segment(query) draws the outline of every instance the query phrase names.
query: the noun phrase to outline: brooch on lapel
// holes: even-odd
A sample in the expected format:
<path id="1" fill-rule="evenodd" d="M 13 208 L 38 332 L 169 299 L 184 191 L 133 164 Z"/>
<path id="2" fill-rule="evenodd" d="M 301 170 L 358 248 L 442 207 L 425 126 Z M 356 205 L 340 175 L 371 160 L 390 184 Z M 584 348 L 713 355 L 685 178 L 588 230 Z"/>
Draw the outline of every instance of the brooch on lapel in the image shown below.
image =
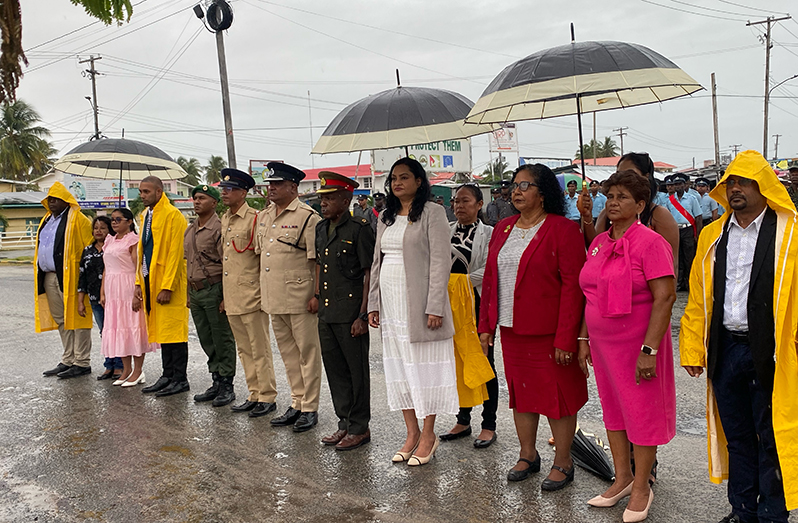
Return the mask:
<path id="1" fill-rule="evenodd" d="M 600 244 L 596 247 L 595 247 L 591 253 L 591 256 L 595 257 L 598 253 L 600 248 L 602 245 L 603 244 Z"/>
<path id="2" fill-rule="evenodd" d="M 509 225 L 505 228 L 504 233 L 507 233 L 511 230 L 512 226 L 513 225 Z"/>

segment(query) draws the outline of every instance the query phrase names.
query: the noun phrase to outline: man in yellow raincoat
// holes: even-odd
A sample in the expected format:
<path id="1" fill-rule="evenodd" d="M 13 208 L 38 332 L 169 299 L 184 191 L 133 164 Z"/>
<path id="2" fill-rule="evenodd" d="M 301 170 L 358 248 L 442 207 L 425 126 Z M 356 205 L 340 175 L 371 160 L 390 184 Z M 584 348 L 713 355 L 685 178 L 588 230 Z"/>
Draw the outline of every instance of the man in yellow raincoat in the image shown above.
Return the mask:
<path id="1" fill-rule="evenodd" d="M 728 497 L 733 510 L 721 522 L 788 522 L 788 510 L 798 507 L 798 358 L 796 352 L 796 325 L 798 321 L 798 236 L 795 232 L 798 216 L 787 192 L 764 157 L 756 151 L 744 151 L 728 166 L 725 175 L 709 195 L 731 212 L 708 226 L 701 234 L 691 272 L 689 300 L 681 324 L 680 348 L 681 362 L 691 376 L 697 377 L 707 368 L 709 459 L 710 480 L 717 483 L 728 478 Z"/>
<path id="2" fill-rule="evenodd" d="M 144 305 L 147 316 L 148 339 L 150 343 L 159 343 L 161 347 L 163 374 L 153 385 L 141 389 L 145 393 L 154 393 L 158 396 L 167 396 L 188 391 L 190 387 L 187 378 L 188 348 L 187 269 L 184 257 L 184 237 L 187 226 L 186 219 L 178 209 L 171 204 L 164 193 L 162 181 L 158 177 L 150 176 L 142 180 L 139 189 L 142 200 L 147 207 L 140 219 L 141 235 L 138 245 L 138 258 L 135 295 L 133 299 L 133 309 L 138 310 Z"/>
<path id="3" fill-rule="evenodd" d="M 92 322 L 91 315 L 79 316 L 78 311 L 78 296 L 77 289 L 80 259 L 84 248 L 93 240 L 91 220 L 82 214 L 75 198 L 61 182 L 56 182 L 50 189 L 42 204 L 47 211 L 40 224 L 35 252 L 34 278 L 35 294 L 35 323 L 36 333 L 58 329 L 63 347 L 62 360 L 55 368 L 45 371 L 44 376 L 56 375 L 60 378 L 70 378 L 90 373 L 91 332 Z M 89 302 L 87 296 L 84 302 L 88 309 Z"/>

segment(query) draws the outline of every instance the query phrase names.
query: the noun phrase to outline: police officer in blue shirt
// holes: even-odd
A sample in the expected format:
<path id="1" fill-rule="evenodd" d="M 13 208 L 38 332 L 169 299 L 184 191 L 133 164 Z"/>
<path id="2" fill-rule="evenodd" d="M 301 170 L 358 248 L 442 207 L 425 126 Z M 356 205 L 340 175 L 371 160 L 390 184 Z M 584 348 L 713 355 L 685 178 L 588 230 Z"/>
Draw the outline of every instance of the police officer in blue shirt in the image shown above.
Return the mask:
<path id="1" fill-rule="evenodd" d="M 696 249 L 697 239 L 703 224 L 701 206 L 698 200 L 686 192 L 687 175 L 675 174 L 665 178 L 669 194 L 666 206 L 676 221 L 680 233 L 679 252 L 679 272 L 677 286 L 678 291 L 687 291 L 689 284 L 689 275 Z"/>
<path id="2" fill-rule="evenodd" d="M 581 225 L 581 216 L 577 206 L 578 199 L 577 190 L 577 184 L 576 180 L 571 180 L 566 183 L 567 191 L 565 195 L 566 213 L 565 217 Z"/>
<path id="3" fill-rule="evenodd" d="M 607 198 L 601 191 L 601 185 L 598 181 L 594 180 L 589 184 L 590 195 L 593 201 L 592 214 L 594 226 L 599 215 L 606 205 Z"/>
<path id="4" fill-rule="evenodd" d="M 702 218 L 703 226 L 707 225 L 719 217 L 719 204 L 709 196 L 710 184 L 708 178 L 698 178 L 695 183 L 696 187 L 696 190 L 700 196 L 700 202 L 702 209 Z"/>

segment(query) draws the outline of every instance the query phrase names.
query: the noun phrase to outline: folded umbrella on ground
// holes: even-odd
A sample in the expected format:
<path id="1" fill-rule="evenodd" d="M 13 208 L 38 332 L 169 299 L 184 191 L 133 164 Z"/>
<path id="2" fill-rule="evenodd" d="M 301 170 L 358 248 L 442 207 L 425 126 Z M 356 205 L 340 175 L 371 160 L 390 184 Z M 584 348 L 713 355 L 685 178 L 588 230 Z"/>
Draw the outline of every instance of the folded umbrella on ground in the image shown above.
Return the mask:
<path id="1" fill-rule="evenodd" d="M 581 428 L 577 428 L 571 449 L 571 455 L 575 463 L 586 470 L 599 477 L 608 481 L 613 481 L 615 476 L 613 467 L 600 439 L 593 434 L 587 434 L 582 431 Z"/>

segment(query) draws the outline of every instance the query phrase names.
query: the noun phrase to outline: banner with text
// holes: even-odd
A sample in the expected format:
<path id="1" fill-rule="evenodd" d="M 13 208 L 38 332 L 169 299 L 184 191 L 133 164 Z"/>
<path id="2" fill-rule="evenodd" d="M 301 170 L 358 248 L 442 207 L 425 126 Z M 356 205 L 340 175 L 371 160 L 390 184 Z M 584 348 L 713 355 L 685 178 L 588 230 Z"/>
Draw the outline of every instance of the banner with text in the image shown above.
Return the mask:
<path id="1" fill-rule="evenodd" d="M 99 209 L 116 208 L 120 206 L 119 195 L 120 197 L 120 185 L 119 180 L 99 179 L 85 177 L 72 175 L 64 172 L 62 183 L 76 199 L 82 209 Z M 123 195 L 122 206 L 126 206 L 126 199 Z"/>
<path id="2" fill-rule="evenodd" d="M 407 154 L 420 162 L 427 172 L 471 172 L 472 168 L 471 158 L 470 139 L 450 140 L 407 147 Z M 373 172 L 387 172 L 396 160 L 405 156 L 405 148 L 395 148 L 397 149 L 377 150 L 371 152 Z"/>
<path id="3" fill-rule="evenodd" d="M 490 152 L 518 152 L 518 140 L 516 126 L 514 123 L 510 123 L 501 125 L 501 128 L 494 131 L 487 136 L 489 136 Z"/>

